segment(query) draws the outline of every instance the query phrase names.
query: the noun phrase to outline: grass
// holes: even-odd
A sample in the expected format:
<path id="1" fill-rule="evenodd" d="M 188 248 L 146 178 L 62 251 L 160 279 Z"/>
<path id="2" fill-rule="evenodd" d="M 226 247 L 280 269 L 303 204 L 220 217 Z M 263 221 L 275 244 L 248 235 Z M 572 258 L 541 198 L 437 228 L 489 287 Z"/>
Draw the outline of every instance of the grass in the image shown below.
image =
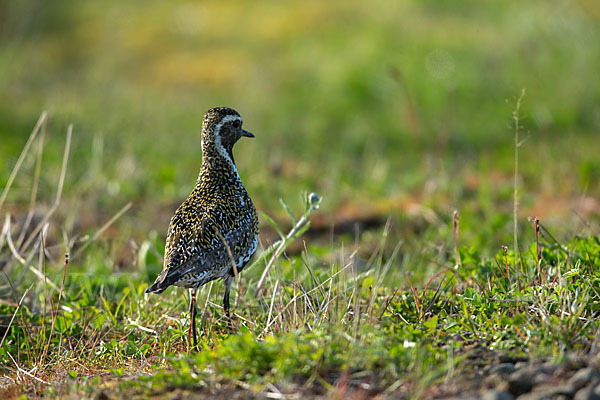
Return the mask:
<path id="1" fill-rule="evenodd" d="M 221 3 L 152 2 L 134 3 L 59 2 L 47 10 L 27 0 L 0 3 L 5 18 L 0 29 L 0 82 L 6 95 L 0 99 L 0 271 L 0 397 L 37 396 L 57 397 L 199 395 L 242 396 L 297 394 L 343 398 L 377 394 L 415 398 L 430 398 L 432 387 L 460 380 L 474 369 L 481 349 L 529 359 L 550 357 L 553 361 L 597 349 L 600 167 L 597 155 L 598 111 L 598 7 L 586 1 L 563 3 L 457 2 L 362 2 Z M 240 173 L 261 214 L 261 246 L 252 266 L 242 273 L 234 291 L 234 333 L 228 331 L 221 307 L 222 283 L 209 284 L 199 294 L 201 352 L 187 353 L 187 292 L 173 288 L 156 297 L 143 292 L 161 269 L 165 227 L 178 202 L 189 193 L 199 167 L 199 128 L 204 109 L 221 104 L 238 108 L 256 139 L 235 148 Z"/>
<path id="2" fill-rule="evenodd" d="M 5 265 L 2 310 L 5 319 L 0 354 L 5 396 L 30 395 L 69 396 L 105 391 L 117 395 L 159 396 L 174 390 L 195 391 L 222 386 L 249 391 L 315 392 L 326 390 L 334 396 L 355 395 L 361 391 L 389 394 L 399 391 L 410 397 L 426 396 L 429 387 L 452 379 L 472 367 L 464 362 L 472 345 L 526 357 L 560 357 L 573 352 L 585 353 L 596 347 L 600 301 L 600 277 L 596 268 L 600 260 L 600 236 L 575 236 L 562 244 L 536 217 L 519 240 L 530 244 L 520 253 L 503 246 L 490 256 L 482 255 L 480 249 L 463 242 L 459 214 L 455 212 L 448 225 L 451 232 L 442 254 L 420 254 L 435 269 L 422 274 L 423 284 L 410 268 L 410 255 L 401 256 L 403 241 L 392 243 L 392 221 L 387 222 L 370 257 L 361 259 L 359 243 L 349 246 L 307 244 L 302 251 L 288 254 L 284 251 L 308 229 L 310 216 L 318 209 L 322 198 L 313 193 L 305 195 L 304 209 L 299 219 L 285 202 L 281 202 L 292 226 L 288 234 L 266 214 L 261 217 L 280 235 L 280 241 L 262 250 L 238 281 L 234 310 L 234 332 L 229 332 L 219 301 L 223 288 L 216 282 L 201 292 L 200 351 L 189 353 L 186 341 L 189 319 L 183 290 L 171 290 L 158 297 L 143 293 L 161 265 L 162 238 L 153 233 L 136 248 L 136 265 L 120 272 L 101 237 L 127 209 L 116 215 L 87 239 L 69 239 L 65 259 L 55 256 L 64 245 L 47 246 L 51 215 L 60 203 L 70 141 L 66 142 L 55 203 L 41 219 L 41 230 L 5 222 L 0 242 Z M 46 117 L 43 113 L 26 150 L 35 149 L 36 136 L 45 130 Z M 70 265 L 70 254 L 85 268 Z M 16 246 L 13 235 L 21 240 Z M 17 167 L 11 176 L 18 177 Z"/>

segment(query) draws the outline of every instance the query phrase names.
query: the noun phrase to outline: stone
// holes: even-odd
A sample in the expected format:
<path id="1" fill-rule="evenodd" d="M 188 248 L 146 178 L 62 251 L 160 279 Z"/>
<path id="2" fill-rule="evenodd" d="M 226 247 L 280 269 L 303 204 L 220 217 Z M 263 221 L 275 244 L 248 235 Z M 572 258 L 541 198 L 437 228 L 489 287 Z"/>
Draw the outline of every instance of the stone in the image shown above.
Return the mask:
<path id="1" fill-rule="evenodd" d="M 568 385 L 560 385 L 558 386 L 552 386 L 545 388 L 537 388 L 532 392 L 524 394 L 518 397 L 517 400 L 534 400 L 567 399 L 572 399 L 575 394 L 575 390 L 572 386 Z"/>
<path id="2" fill-rule="evenodd" d="M 530 392 L 533 386 L 531 371 L 525 370 L 517 370 L 516 372 L 512 373 L 509 377 L 507 382 L 508 386 L 508 391 L 515 396 L 518 396 L 525 393 Z"/>
<path id="3" fill-rule="evenodd" d="M 577 390 L 589 385 L 592 381 L 596 381 L 600 378 L 598 372 L 592 368 L 582 368 L 575 373 L 567 382 Z"/>
<path id="4" fill-rule="evenodd" d="M 600 400 L 600 393 L 598 393 L 597 389 L 596 391 L 593 385 L 591 385 L 581 389 L 575 394 L 574 399 L 575 400 Z"/>
<path id="5" fill-rule="evenodd" d="M 516 371 L 516 368 L 514 364 L 510 363 L 503 363 L 494 366 L 490 368 L 489 373 L 492 374 L 511 374 Z"/>
<path id="6" fill-rule="evenodd" d="M 514 396 L 510 393 L 505 391 L 493 390 L 489 390 L 485 392 L 481 395 L 481 400 L 513 400 Z"/>
<path id="7" fill-rule="evenodd" d="M 551 376 L 547 374 L 542 372 L 538 372 L 533 375 L 533 377 L 532 381 L 534 386 L 538 386 L 547 384 L 553 381 Z"/>

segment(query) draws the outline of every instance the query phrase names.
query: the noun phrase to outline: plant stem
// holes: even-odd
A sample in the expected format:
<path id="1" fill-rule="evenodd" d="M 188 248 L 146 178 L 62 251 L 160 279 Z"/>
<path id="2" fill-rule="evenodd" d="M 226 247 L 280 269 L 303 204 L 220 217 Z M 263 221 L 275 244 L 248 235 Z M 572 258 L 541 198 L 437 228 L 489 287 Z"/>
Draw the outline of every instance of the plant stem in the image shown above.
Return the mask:
<path id="1" fill-rule="evenodd" d="M 515 109 L 513 112 L 513 119 L 515 123 L 514 128 L 515 133 L 514 138 L 514 186 L 513 209 L 513 244 L 515 256 L 515 266 L 516 266 L 518 255 L 518 222 L 517 218 L 518 210 L 518 149 L 520 145 L 519 138 L 520 108 L 522 100 L 525 94 L 525 89 L 523 88 L 520 95 L 517 100 Z"/>

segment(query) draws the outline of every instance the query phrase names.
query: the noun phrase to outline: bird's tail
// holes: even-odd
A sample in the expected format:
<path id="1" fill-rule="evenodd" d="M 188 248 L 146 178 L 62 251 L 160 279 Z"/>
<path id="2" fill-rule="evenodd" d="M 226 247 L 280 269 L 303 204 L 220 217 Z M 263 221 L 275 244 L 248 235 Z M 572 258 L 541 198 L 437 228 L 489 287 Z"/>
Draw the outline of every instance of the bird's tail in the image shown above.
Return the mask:
<path id="1" fill-rule="evenodd" d="M 146 289 L 145 293 L 149 293 L 158 294 L 162 293 L 169 285 L 163 285 L 163 282 L 162 282 L 157 279 L 151 286 Z"/>
<path id="2" fill-rule="evenodd" d="M 148 288 L 147 288 L 145 292 L 148 293 L 160 294 L 170 286 L 177 282 L 182 276 L 182 272 L 180 268 L 176 269 L 169 268 L 165 268 L 162 272 L 157 278 L 155 282 Z"/>

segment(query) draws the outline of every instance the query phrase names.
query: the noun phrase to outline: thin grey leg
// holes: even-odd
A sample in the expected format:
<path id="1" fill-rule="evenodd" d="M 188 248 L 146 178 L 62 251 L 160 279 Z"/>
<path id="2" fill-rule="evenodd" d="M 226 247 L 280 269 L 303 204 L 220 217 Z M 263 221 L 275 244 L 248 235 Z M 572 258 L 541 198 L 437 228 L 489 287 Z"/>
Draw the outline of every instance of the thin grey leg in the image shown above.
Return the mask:
<path id="1" fill-rule="evenodd" d="M 223 302 L 223 306 L 225 314 L 227 319 L 228 325 L 230 330 L 232 330 L 232 325 L 230 313 L 230 303 L 229 296 L 231 287 L 234 280 L 234 278 L 232 277 L 228 277 L 224 280 L 225 288 L 225 293 Z"/>
<path id="2" fill-rule="evenodd" d="M 188 334 L 188 346 L 192 349 L 192 344 L 190 340 L 190 336 L 193 336 L 193 348 L 197 348 L 196 325 L 196 305 L 195 307 L 196 299 L 196 288 L 191 288 L 190 291 L 190 307 L 189 311 L 190 315 L 190 328 Z"/>

